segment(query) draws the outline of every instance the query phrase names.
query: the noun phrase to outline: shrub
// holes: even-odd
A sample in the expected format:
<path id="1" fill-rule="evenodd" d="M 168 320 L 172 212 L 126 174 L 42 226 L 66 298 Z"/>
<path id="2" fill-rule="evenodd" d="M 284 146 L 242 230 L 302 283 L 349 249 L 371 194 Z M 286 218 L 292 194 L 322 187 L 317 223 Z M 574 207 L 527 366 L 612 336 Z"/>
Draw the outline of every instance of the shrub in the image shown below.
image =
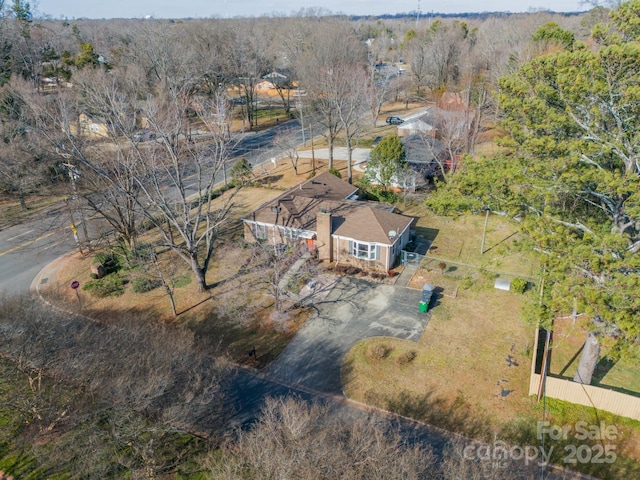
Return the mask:
<path id="1" fill-rule="evenodd" d="M 115 253 L 111 252 L 99 252 L 95 254 L 93 263 L 95 263 L 103 265 L 106 275 L 119 271 L 121 267 L 119 257 Z"/>
<path id="2" fill-rule="evenodd" d="M 391 348 L 384 344 L 379 344 L 370 346 L 367 352 L 367 356 L 372 359 L 379 360 L 384 359 L 388 357 L 392 350 Z"/>
<path id="3" fill-rule="evenodd" d="M 180 276 L 176 277 L 173 281 L 173 284 L 174 288 L 181 288 L 186 286 L 190 284 L 192 280 L 190 276 L 188 275 L 182 275 L 184 276 Z"/>
<path id="4" fill-rule="evenodd" d="M 459 286 L 462 290 L 466 290 L 470 288 L 474 285 L 475 281 L 475 279 L 470 275 L 466 275 L 460 282 Z"/>
<path id="5" fill-rule="evenodd" d="M 134 279 L 131 283 L 131 287 L 134 293 L 144 293 L 152 290 L 162 285 L 162 282 L 158 279 L 152 279 L 144 277 L 139 277 Z"/>
<path id="6" fill-rule="evenodd" d="M 91 273 L 90 276 L 90 278 L 95 280 L 98 279 L 98 275 L 95 273 Z"/>
<path id="7" fill-rule="evenodd" d="M 342 178 L 342 176 L 339 170 L 335 168 L 331 168 L 327 171 L 331 174 L 337 177 L 338 178 Z"/>
<path id="8" fill-rule="evenodd" d="M 510 289 L 514 292 L 517 293 L 522 294 L 526 291 L 528 284 L 528 282 L 524 279 L 520 278 L 516 278 L 512 280 Z"/>
<path id="9" fill-rule="evenodd" d="M 121 296 L 124 292 L 127 280 L 118 275 L 114 274 L 99 280 L 92 280 L 86 283 L 82 288 L 83 290 L 87 291 L 92 295 L 101 298 L 112 296 Z"/>
<path id="10" fill-rule="evenodd" d="M 362 271 L 360 268 L 351 266 L 352 267 L 347 267 L 345 273 L 349 275 L 357 275 L 363 272 Z"/>
<path id="11" fill-rule="evenodd" d="M 417 354 L 415 351 L 411 350 L 403 353 L 397 358 L 397 363 L 400 365 L 405 365 L 410 363 L 416 358 Z"/>

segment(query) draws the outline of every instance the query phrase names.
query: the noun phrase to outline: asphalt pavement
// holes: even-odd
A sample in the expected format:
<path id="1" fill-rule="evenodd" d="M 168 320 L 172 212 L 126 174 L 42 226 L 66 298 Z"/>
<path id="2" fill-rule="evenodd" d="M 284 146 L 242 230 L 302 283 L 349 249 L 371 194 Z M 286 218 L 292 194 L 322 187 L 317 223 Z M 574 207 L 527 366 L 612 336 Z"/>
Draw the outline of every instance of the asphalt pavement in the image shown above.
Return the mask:
<path id="1" fill-rule="evenodd" d="M 306 388 L 325 393 L 342 394 L 341 369 L 344 354 L 357 342 L 366 338 L 384 336 L 416 341 L 421 337 L 430 314 L 419 312 L 420 291 L 346 276 L 339 279 L 325 298 L 313 305 L 315 312 L 299 331 L 282 353 L 265 371 L 268 376 L 298 387 Z"/>
<path id="2" fill-rule="evenodd" d="M 64 207 L 56 207 L 40 213 L 27 222 L 0 230 L 0 292 L 17 293 L 29 291 L 32 280 L 42 268 L 60 256 L 76 248 L 76 244 L 70 226 L 70 218 Z"/>

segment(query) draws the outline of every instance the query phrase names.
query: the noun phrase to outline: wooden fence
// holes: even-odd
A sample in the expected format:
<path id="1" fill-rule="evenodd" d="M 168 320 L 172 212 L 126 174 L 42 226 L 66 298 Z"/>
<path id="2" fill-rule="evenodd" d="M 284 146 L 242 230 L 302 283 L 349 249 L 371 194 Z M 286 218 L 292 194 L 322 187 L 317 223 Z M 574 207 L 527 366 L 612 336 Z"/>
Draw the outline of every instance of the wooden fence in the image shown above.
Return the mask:
<path id="1" fill-rule="evenodd" d="M 640 420 L 640 398 L 605 388 L 581 384 L 570 380 L 546 375 L 545 396 L 610 412 L 622 416 Z M 534 349 L 530 380 L 529 395 L 537 395 L 540 387 L 541 374 L 536 372 L 536 349 Z M 538 331 L 536 331 L 535 345 L 538 345 Z"/>

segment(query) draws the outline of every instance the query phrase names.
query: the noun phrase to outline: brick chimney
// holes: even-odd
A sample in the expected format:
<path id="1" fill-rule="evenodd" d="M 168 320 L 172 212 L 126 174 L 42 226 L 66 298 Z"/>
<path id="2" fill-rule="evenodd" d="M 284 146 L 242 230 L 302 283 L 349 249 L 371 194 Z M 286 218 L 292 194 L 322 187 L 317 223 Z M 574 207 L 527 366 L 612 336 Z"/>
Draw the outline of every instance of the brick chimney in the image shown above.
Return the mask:
<path id="1" fill-rule="evenodd" d="M 317 235 L 316 245 L 318 249 L 318 255 L 320 260 L 326 260 L 330 262 L 333 261 L 333 252 L 332 237 L 331 235 L 332 231 L 331 227 L 332 221 L 332 217 L 331 213 L 325 210 L 321 210 L 317 213 L 316 220 L 316 230 L 317 228 L 316 237 Z"/>

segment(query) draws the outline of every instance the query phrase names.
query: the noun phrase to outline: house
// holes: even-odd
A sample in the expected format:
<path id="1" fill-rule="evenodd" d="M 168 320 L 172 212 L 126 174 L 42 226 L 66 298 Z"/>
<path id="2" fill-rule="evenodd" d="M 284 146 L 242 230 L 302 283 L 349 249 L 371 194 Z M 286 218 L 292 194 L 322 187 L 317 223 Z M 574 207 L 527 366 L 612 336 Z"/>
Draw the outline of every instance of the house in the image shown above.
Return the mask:
<path id="1" fill-rule="evenodd" d="M 419 134 L 432 137 L 435 137 L 437 129 L 435 125 L 433 115 L 431 114 L 432 106 L 430 108 L 416 112 L 404 118 L 404 122 L 398 126 L 397 133 L 399 137 L 404 137 L 415 134 Z"/>
<path id="2" fill-rule="evenodd" d="M 268 242 L 274 245 L 299 243 L 304 242 L 309 250 L 317 254 L 319 259 L 326 261 L 352 264 L 364 269 L 387 271 L 397 263 L 402 250 L 409 241 L 412 218 L 394 212 L 395 207 L 387 204 L 358 200 L 357 188 L 329 173 L 325 172 L 302 183 L 261 206 L 243 218 L 245 240 L 249 242 Z"/>
<path id="3" fill-rule="evenodd" d="M 263 76 L 261 80 L 256 84 L 256 90 L 264 92 L 264 91 L 275 90 L 279 88 L 289 88 L 290 86 L 287 75 L 285 75 L 276 71 L 275 71 Z"/>
<path id="4" fill-rule="evenodd" d="M 93 117 L 85 113 L 79 113 L 77 124 L 70 124 L 69 128 L 72 135 L 85 136 L 92 138 L 105 138 L 109 136 L 109 128 L 105 119 L 97 117 Z"/>

